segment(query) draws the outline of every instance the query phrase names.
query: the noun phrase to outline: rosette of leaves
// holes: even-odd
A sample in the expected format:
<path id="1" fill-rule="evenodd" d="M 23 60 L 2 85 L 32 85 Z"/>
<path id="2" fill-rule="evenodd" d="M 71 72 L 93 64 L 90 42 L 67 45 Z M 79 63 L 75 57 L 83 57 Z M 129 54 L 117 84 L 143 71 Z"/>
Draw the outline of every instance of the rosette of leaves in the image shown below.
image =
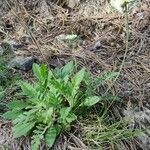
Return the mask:
<path id="1" fill-rule="evenodd" d="M 42 141 L 46 142 L 49 147 L 52 147 L 57 137 L 63 132 L 70 129 L 71 124 L 76 120 L 79 114 L 77 110 L 83 107 L 87 107 L 92 106 L 101 101 L 103 99 L 99 96 L 94 95 L 94 92 L 88 93 L 89 88 L 90 84 L 85 82 L 85 77 L 86 71 L 84 67 L 76 73 L 75 65 L 73 61 L 69 61 L 62 69 L 49 70 L 46 65 L 42 65 L 34 64 L 33 69 L 34 74 L 37 79 L 33 84 L 28 83 L 22 81 L 20 84 L 22 91 L 21 95 L 25 95 L 25 99 L 21 100 L 14 100 L 8 104 L 9 111 L 3 114 L 3 117 L 7 119 L 13 120 L 13 125 L 14 125 L 12 129 L 14 138 L 18 138 L 22 136 L 31 136 L 31 146 L 32 150 L 36 150 L 40 148 L 39 147 Z M 108 78 L 104 77 L 96 81 L 97 83 Z M 84 87 L 80 86 L 84 84 Z"/>

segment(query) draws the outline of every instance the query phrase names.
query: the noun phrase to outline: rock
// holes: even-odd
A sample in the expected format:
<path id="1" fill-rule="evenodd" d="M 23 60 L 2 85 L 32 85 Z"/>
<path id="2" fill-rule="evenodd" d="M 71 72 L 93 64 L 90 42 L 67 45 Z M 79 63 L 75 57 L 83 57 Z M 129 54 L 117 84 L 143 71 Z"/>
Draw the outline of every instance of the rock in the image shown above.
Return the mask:
<path id="1" fill-rule="evenodd" d="M 0 56 L 15 53 L 13 52 L 23 47 L 23 44 L 20 44 L 18 43 L 14 40 L 11 40 L 7 41 L 3 41 L 0 45 Z"/>
<path id="2" fill-rule="evenodd" d="M 14 44 L 12 45 L 15 50 L 19 49 L 23 47 L 23 44 Z"/>
<path id="3" fill-rule="evenodd" d="M 39 12 L 41 17 L 45 19 L 48 19 L 53 18 L 49 10 L 49 6 L 47 5 L 46 0 L 42 0 L 39 7 Z"/>
<path id="4" fill-rule="evenodd" d="M 93 44 L 88 48 L 89 50 L 94 52 L 95 51 L 99 51 L 101 47 L 101 45 L 100 41 L 98 41 Z"/>
<path id="5" fill-rule="evenodd" d="M 8 68 L 13 68 L 22 70 L 27 71 L 31 70 L 32 68 L 33 63 L 36 63 L 37 61 L 37 59 L 32 57 L 24 57 L 18 56 L 20 57 L 17 57 L 11 60 L 9 64 L 8 63 Z"/>
<path id="6" fill-rule="evenodd" d="M 144 107 L 141 111 L 140 108 L 136 107 L 134 109 L 130 108 L 131 109 L 124 110 L 125 120 L 127 120 L 129 123 L 129 127 L 132 129 L 141 129 L 145 131 L 146 132 L 144 132 L 140 135 L 137 137 L 137 139 L 145 150 L 149 150 L 150 146 L 150 132 L 149 128 L 150 124 L 150 109 L 147 108 L 149 107 Z"/>
<path id="7" fill-rule="evenodd" d="M 145 12 L 140 12 L 136 14 L 139 18 L 139 19 L 143 19 L 145 14 L 143 13 Z"/>
<path id="8" fill-rule="evenodd" d="M 145 150 L 150 150 L 150 138 L 148 134 L 142 133 L 138 138 L 138 139 L 142 145 L 142 146 L 144 149 Z"/>
<path id="9" fill-rule="evenodd" d="M 21 39 L 22 42 L 20 43 L 23 45 L 31 45 L 32 43 L 32 38 L 31 37 L 26 35 L 27 36 L 23 36 Z"/>

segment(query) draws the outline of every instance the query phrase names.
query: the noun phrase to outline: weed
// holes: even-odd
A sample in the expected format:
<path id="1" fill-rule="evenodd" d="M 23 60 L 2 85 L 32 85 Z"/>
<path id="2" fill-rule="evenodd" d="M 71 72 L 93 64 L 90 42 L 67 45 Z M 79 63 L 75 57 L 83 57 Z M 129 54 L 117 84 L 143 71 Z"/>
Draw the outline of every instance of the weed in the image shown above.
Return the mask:
<path id="1" fill-rule="evenodd" d="M 9 68 L 7 66 L 7 61 L 5 61 L 5 57 L 0 57 L 0 86 L 3 86 L 1 87 L 6 88 L 17 80 L 20 79 L 19 75 L 17 74 L 14 75 L 10 73 Z"/>
<path id="2" fill-rule="evenodd" d="M 2 117 L 13 120 L 14 128 L 13 126 L 13 131 L 14 139 L 26 135 L 31 135 L 32 143 L 31 141 L 32 149 L 34 150 L 38 149 L 41 142 L 43 140 L 51 147 L 52 147 L 57 137 L 63 132 L 70 130 L 71 124 L 78 119 L 79 113 L 82 109 L 91 107 L 99 102 L 103 102 L 103 98 L 95 94 L 94 90 L 89 91 L 94 84 L 95 81 L 99 82 L 103 81 L 97 79 L 89 82 L 86 81 L 85 75 L 91 78 L 84 67 L 79 72 L 75 73 L 75 66 L 73 61 L 68 62 L 63 68 L 59 69 L 52 70 L 48 70 L 48 68 L 45 64 L 40 66 L 36 64 L 33 65 L 33 70 L 35 77 L 36 75 L 37 80 L 34 84 L 30 84 L 22 81 L 20 84 L 22 91 L 22 95 L 26 96 L 26 100 L 16 100 L 9 103 L 8 106 L 10 110 L 5 113 Z"/>
<path id="3" fill-rule="evenodd" d="M 6 84 L 7 80 L 9 77 L 8 68 L 7 70 L 6 61 L 5 63 L 4 59 L 0 58 L 0 85 L 3 86 Z"/>
<path id="4" fill-rule="evenodd" d="M 14 84 L 17 81 L 19 81 L 17 80 L 21 78 L 16 74 L 14 75 L 11 74 L 10 76 L 10 72 L 7 66 L 7 62 L 5 61 L 5 57 L 0 57 L 0 113 L 6 111 L 7 109 L 7 98 L 6 98 L 9 92 L 8 90 L 10 86 Z"/>
<path id="5" fill-rule="evenodd" d="M 102 150 L 105 149 L 113 149 L 117 150 L 121 149 L 120 144 L 121 146 L 121 142 L 133 139 L 138 136 L 142 133 L 142 131 L 138 129 L 129 129 L 128 122 L 125 122 L 123 119 L 119 121 L 115 122 L 110 121 L 108 118 L 108 114 L 106 115 L 100 115 L 102 116 L 97 115 L 91 116 L 92 118 L 83 119 L 85 120 L 82 123 L 82 133 L 83 141 L 87 144 L 89 148 L 97 150 L 96 149 Z M 90 119 L 90 123 L 89 121 Z"/>

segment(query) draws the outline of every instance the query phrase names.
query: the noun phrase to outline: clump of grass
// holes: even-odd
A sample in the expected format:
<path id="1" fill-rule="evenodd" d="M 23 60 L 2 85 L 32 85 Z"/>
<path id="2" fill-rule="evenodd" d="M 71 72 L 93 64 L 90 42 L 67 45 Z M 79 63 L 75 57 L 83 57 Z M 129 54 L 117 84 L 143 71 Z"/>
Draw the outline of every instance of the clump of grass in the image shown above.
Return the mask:
<path id="1" fill-rule="evenodd" d="M 133 139 L 138 136 L 143 132 L 138 129 L 136 129 L 134 130 L 129 128 L 128 123 L 123 120 L 117 121 L 112 122 L 108 116 L 104 115 L 100 116 L 95 114 L 88 117 L 88 118 L 83 120 L 81 124 L 82 131 L 81 135 L 83 140 L 85 144 L 87 144 L 90 149 L 96 149 L 101 150 L 108 149 L 120 150 L 122 142 Z"/>

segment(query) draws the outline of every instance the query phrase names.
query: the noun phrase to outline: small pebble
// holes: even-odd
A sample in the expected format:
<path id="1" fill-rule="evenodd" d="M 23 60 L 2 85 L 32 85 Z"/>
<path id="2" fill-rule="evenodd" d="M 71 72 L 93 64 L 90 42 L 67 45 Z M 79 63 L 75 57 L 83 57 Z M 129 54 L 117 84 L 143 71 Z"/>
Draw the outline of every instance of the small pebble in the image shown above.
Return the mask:
<path id="1" fill-rule="evenodd" d="M 90 46 L 89 50 L 92 51 L 99 51 L 101 47 L 101 45 L 100 41 L 97 41 L 96 43 L 91 46 Z"/>

